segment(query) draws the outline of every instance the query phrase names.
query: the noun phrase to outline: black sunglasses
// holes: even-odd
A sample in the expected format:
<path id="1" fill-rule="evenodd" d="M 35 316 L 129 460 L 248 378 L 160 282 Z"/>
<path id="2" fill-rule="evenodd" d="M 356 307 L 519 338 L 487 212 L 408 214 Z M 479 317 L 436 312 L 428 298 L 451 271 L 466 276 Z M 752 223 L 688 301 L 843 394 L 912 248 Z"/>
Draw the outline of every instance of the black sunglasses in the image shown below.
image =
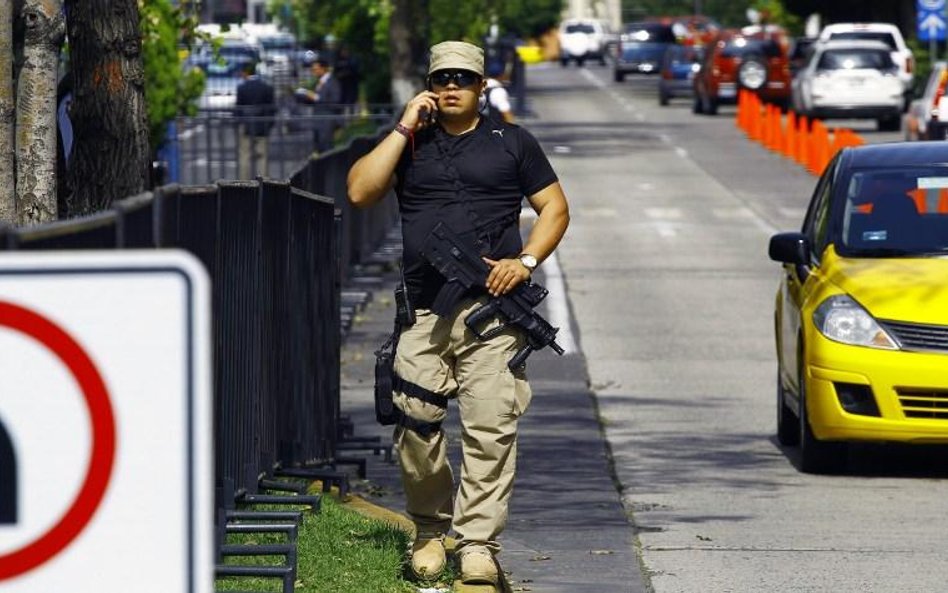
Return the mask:
<path id="1" fill-rule="evenodd" d="M 466 88 L 474 85 L 479 81 L 480 76 L 473 72 L 464 70 L 443 70 L 432 73 L 429 78 L 430 82 L 433 86 L 446 87 L 453 81 L 458 88 Z"/>

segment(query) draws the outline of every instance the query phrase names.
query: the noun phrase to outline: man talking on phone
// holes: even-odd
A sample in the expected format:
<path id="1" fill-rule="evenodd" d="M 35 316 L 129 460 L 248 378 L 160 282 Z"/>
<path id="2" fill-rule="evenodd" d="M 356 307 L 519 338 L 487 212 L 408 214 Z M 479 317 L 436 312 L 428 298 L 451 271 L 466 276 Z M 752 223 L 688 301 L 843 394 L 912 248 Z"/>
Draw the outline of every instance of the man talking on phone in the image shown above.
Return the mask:
<path id="1" fill-rule="evenodd" d="M 524 337 L 511 327 L 482 342 L 464 324 L 465 317 L 492 296 L 503 295 L 529 279 L 538 265 L 553 252 L 568 227 L 568 204 L 557 177 L 535 138 L 522 127 L 483 117 L 477 108 L 484 89 L 484 50 L 466 42 L 448 41 L 432 46 L 425 90 L 410 99 L 395 129 L 351 168 L 348 177 L 349 200 L 357 207 L 371 206 L 394 189 L 399 205 L 402 225 L 404 280 L 415 317 L 413 325 L 402 329 L 395 356 L 395 404 L 402 414 L 393 438 L 400 462 L 408 513 L 416 525 L 417 536 L 412 546 L 411 569 L 420 580 L 437 580 L 446 564 L 444 536 L 454 527 L 462 582 L 498 585 L 498 536 L 505 527 L 516 466 L 517 420 L 530 404 L 531 392 L 523 366 L 510 371 L 507 363 L 523 345 Z M 438 222 L 446 224 L 479 252 L 490 268 L 485 286 L 461 295 L 450 315 L 440 317 L 430 310 L 447 280 L 423 258 L 420 247 Z M 459 486 L 455 497 L 452 469 L 447 460 L 447 440 L 442 426 L 449 398 L 456 398 L 462 427 L 462 460 Z M 524 244 L 519 230 L 521 204 L 524 196 L 538 215 Z"/>

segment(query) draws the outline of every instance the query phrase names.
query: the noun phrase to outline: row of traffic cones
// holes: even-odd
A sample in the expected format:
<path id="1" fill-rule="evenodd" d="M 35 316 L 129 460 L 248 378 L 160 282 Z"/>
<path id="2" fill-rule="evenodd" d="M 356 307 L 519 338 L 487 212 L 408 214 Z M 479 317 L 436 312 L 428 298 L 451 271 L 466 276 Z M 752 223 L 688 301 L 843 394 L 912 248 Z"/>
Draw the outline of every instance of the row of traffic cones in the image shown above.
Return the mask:
<path id="1" fill-rule="evenodd" d="M 768 149 L 795 161 L 815 175 L 820 175 L 838 151 L 845 147 L 861 145 L 865 143 L 862 138 L 851 130 L 843 128 L 834 128 L 831 132 L 821 120 L 798 115 L 791 110 L 783 114 L 778 106 L 765 103 L 754 92 L 742 90 L 739 95 L 736 123 L 751 139 L 760 143 Z"/>

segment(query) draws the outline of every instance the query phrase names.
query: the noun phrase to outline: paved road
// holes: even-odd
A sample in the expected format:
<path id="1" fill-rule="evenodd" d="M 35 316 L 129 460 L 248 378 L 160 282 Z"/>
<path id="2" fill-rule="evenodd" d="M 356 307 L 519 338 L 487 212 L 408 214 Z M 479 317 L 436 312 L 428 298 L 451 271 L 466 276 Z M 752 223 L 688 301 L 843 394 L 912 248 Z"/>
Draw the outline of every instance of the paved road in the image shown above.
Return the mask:
<path id="1" fill-rule="evenodd" d="M 652 78 L 635 78 L 617 85 L 606 68 L 563 69 L 554 65 L 530 70 L 530 105 L 536 116 L 524 120 L 548 151 L 570 197 L 574 221 L 559 254 L 581 346 L 613 459 L 617 479 L 651 586 L 656 593 L 759 592 L 948 592 L 948 512 L 948 467 L 944 450 L 867 446 L 856 449 L 847 476 L 808 476 L 797 471 L 795 451 L 779 447 L 774 436 L 775 368 L 772 333 L 772 306 L 779 270 L 765 255 L 771 233 L 798 228 L 815 179 L 797 166 L 746 141 L 733 126 L 733 110 L 724 107 L 718 117 L 694 116 L 687 100 L 659 108 Z M 877 134 L 872 123 L 852 123 L 870 142 L 897 139 L 899 134 Z"/>

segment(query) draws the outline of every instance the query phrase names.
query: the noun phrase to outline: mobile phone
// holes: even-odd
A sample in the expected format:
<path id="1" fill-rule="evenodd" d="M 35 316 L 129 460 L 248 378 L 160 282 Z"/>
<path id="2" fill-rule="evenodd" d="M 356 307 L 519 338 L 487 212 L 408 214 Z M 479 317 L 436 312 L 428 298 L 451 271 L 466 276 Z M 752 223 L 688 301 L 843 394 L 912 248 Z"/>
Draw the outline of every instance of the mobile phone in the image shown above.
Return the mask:
<path id="1" fill-rule="evenodd" d="M 425 125 L 429 125 L 435 123 L 437 119 L 437 110 L 432 111 L 426 107 L 422 107 L 419 111 L 419 115 L 420 119 Z"/>

